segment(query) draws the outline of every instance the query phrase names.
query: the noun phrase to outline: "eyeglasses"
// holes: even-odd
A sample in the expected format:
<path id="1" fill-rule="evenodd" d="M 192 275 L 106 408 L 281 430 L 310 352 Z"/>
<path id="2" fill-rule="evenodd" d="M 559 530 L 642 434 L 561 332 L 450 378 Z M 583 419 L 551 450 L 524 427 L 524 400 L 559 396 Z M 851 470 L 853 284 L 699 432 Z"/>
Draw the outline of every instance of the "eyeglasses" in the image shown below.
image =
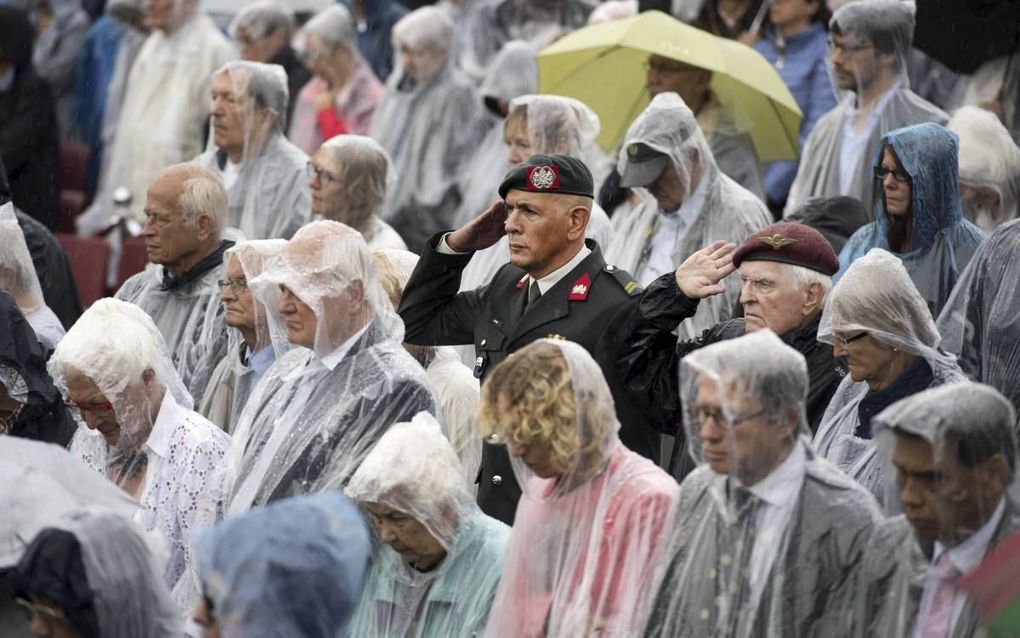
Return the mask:
<path id="1" fill-rule="evenodd" d="M 24 406 L 24 404 L 19 404 L 17 408 L 3 416 L 0 416 L 0 434 L 6 434 L 11 430 L 19 414 Z"/>
<path id="2" fill-rule="evenodd" d="M 700 424 L 706 424 L 710 418 L 715 423 L 725 428 L 732 428 L 742 423 L 766 414 L 764 409 L 757 412 L 732 418 L 727 418 L 723 411 L 717 408 L 709 409 L 699 407 L 697 410 L 697 419 Z"/>
<path id="3" fill-rule="evenodd" d="M 875 167 L 874 172 L 875 177 L 880 181 L 884 181 L 887 176 L 892 175 L 895 181 L 901 183 L 907 183 L 911 181 L 911 179 L 909 175 L 900 169 L 891 170 L 881 165 Z"/>
<path id="4" fill-rule="evenodd" d="M 244 291 L 249 287 L 245 278 L 239 278 L 237 279 L 222 279 L 217 281 L 217 286 L 221 292 L 226 288 L 230 288 L 231 292 L 235 294 L 238 294 Z"/>
<path id="5" fill-rule="evenodd" d="M 76 403 L 70 399 L 64 398 L 64 405 L 69 408 L 77 410 L 81 412 L 87 412 L 93 414 L 100 412 L 113 410 L 114 405 L 110 402 L 88 403 L 90 404 Z"/>
<path id="6" fill-rule="evenodd" d="M 28 620 L 31 621 L 33 614 L 37 614 L 57 620 L 67 620 L 65 613 L 60 609 L 53 606 L 35 602 L 16 596 L 13 600 L 25 610 Z"/>
<path id="7" fill-rule="evenodd" d="M 838 43 L 833 40 L 829 40 L 828 47 L 830 54 L 838 51 L 843 55 L 854 54 L 864 50 L 873 48 L 875 46 L 871 44 L 850 45 Z"/>
<path id="8" fill-rule="evenodd" d="M 307 162 L 307 173 L 309 178 L 316 176 L 324 185 L 329 184 L 337 183 L 341 180 L 339 177 L 315 165 L 312 161 Z"/>
<path id="9" fill-rule="evenodd" d="M 834 334 L 834 338 L 837 343 L 844 347 L 853 342 L 868 336 L 868 334 L 865 330 L 857 334 L 845 337 L 838 334 Z"/>

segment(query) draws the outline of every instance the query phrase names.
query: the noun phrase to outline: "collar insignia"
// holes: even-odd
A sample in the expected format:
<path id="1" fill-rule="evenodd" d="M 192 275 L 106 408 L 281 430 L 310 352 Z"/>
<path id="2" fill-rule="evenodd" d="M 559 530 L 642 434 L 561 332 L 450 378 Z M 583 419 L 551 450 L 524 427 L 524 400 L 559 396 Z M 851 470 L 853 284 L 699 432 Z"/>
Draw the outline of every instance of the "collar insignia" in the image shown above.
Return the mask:
<path id="1" fill-rule="evenodd" d="M 568 301 L 586 301 L 588 295 L 590 291 L 591 283 L 591 279 L 587 272 L 582 275 L 572 285 L 570 294 L 568 297 Z"/>
<path id="2" fill-rule="evenodd" d="M 798 240 L 791 238 L 785 237 L 779 234 L 775 234 L 768 237 L 757 237 L 759 241 L 777 251 L 784 247 L 797 242 Z"/>
<path id="3" fill-rule="evenodd" d="M 517 283 L 516 285 L 516 289 L 521 289 L 527 284 L 529 279 L 529 275 L 525 274 Z"/>

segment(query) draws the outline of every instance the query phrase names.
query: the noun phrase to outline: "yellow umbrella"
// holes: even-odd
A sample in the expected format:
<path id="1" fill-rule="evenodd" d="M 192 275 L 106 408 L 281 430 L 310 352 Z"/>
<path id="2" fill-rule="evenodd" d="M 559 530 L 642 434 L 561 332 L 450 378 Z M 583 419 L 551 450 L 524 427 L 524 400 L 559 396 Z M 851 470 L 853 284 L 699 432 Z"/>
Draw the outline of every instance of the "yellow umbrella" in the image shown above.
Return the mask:
<path id="1" fill-rule="evenodd" d="M 606 150 L 615 149 L 622 141 L 628 127 L 650 101 L 646 86 L 644 64 L 652 53 L 714 72 L 711 86 L 721 105 L 737 117 L 739 123 L 747 125 L 760 161 L 792 160 L 798 157 L 799 126 L 802 115 L 797 103 L 776 71 L 759 53 L 740 43 L 718 37 L 685 24 L 661 12 L 649 11 L 628 19 L 585 27 L 564 37 L 542 51 L 538 57 L 541 93 L 562 95 L 578 99 L 594 110 L 601 119 L 601 132 L 597 142 Z"/>

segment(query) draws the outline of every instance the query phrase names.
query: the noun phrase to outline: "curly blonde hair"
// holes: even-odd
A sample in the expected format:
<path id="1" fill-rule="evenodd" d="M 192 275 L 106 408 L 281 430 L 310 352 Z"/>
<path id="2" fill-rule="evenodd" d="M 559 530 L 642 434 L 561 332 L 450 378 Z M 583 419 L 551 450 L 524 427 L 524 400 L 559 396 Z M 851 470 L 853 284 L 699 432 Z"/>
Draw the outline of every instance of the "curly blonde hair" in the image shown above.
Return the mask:
<path id="1" fill-rule="evenodd" d="M 496 435 L 508 444 L 528 446 L 547 446 L 550 450 L 550 461 L 561 474 L 572 473 L 575 479 L 584 480 L 602 468 L 606 423 L 615 422 L 612 415 L 602 414 L 604 407 L 597 401 L 588 403 L 583 415 L 579 415 L 569 368 L 560 348 L 551 343 L 535 342 L 521 349 L 496 367 L 483 385 L 477 421 L 483 436 Z"/>

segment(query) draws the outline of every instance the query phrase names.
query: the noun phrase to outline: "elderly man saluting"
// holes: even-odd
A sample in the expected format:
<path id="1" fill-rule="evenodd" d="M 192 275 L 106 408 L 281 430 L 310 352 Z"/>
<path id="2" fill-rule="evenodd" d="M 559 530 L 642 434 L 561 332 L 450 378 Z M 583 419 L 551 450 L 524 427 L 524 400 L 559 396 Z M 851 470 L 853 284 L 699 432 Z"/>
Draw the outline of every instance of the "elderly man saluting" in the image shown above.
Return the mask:
<path id="1" fill-rule="evenodd" d="M 511 353 L 540 338 L 553 337 L 571 339 L 592 353 L 613 314 L 631 297 L 639 295 L 641 288 L 628 273 L 607 265 L 596 242 L 584 239 L 593 199 L 593 179 L 588 169 L 580 160 L 564 155 L 536 155 L 509 171 L 499 189 L 500 201 L 455 232 L 438 234 L 429 241 L 401 299 L 400 313 L 406 325 L 405 342 L 421 345 L 450 345 L 474 343 L 476 349 L 475 376 L 481 379 Z M 483 512 L 511 524 L 521 489 L 516 485 L 505 448 L 484 444 L 478 498 Z M 487 286 L 458 294 L 462 272 L 474 252 L 491 246 L 506 233 L 509 237 L 509 263 L 499 270 Z M 627 397 L 614 395 L 616 410 L 622 424 L 620 439 L 631 449 L 653 459 L 657 457 L 657 437 Z M 610 379 L 613 368 L 608 361 L 601 366 Z"/>

